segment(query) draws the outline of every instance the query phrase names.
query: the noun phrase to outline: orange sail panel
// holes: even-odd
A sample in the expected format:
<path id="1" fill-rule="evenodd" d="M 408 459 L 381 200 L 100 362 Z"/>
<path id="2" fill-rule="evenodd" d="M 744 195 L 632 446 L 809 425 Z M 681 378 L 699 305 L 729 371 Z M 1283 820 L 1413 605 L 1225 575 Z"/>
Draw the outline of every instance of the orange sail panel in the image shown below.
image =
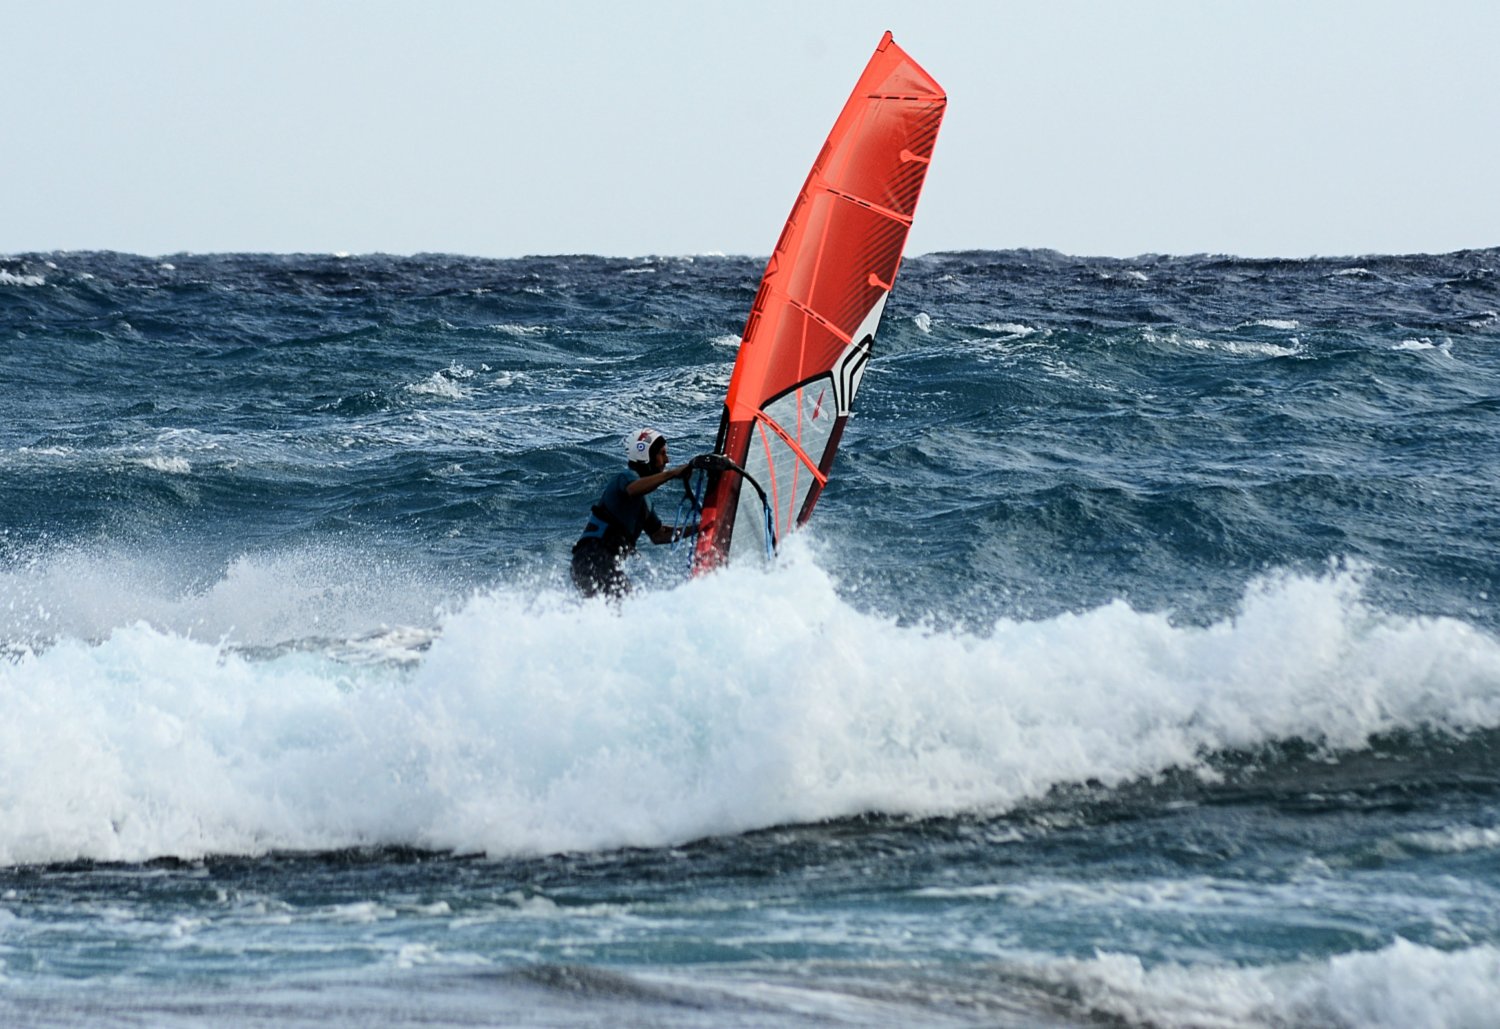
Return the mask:
<path id="1" fill-rule="evenodd" d="M 695 554 L 695 572 L 711 568 L 741 551 L 762 553 L 766 506 L 776 540 L 807 520 L 827 480 L 899 264 L 947 101 L 942 88 L 895 43 L 887 31 L 845 104 L 799 195 L 769 261 L 749 315 L 726 398 L 717 449 L 747 473 L 723 472 L 709 482 Z M 761 490 L 741 490 L 747 474 Z"/>

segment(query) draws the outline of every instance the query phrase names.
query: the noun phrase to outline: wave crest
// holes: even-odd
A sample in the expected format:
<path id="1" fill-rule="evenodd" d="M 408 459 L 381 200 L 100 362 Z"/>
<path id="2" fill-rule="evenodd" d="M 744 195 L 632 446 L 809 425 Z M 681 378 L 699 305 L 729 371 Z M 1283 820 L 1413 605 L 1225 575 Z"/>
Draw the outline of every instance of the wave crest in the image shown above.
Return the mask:
<path id="1" fill-rule="evenodd" d="M 1251 588 L 1233 619 L 1192 628 L 1120 603 L 1038 622 L 1000 620 L 986 634 L 908 627 L 850 605 L 797 542 L 776 570 L 737 569 L 613 606 L 508 588 L 477 596 L 445 618 L 429 649 L 405 663 L 350 661 L 347 647 L 279 650 L 266 658 L 136 624 L 93 644 L 71 638 L 0 664 L 0 691 L 11 714 L 0 729 L 0 864 L 399 845 L 500 855 L 641 846 L 870 812 L 917 816 L 1003 811 L 1073 782 L 1115 785 L 1178 768 L 1212 778 L 1211 756 L 1296 739 L 1355 750 L 1377 735 L 1419 727 L 1457 733 L 1500 726 L 1500 642 L 1457 620 L 1390 617 L 1366 605 L 1358 572 L 1270 577 Z"/>

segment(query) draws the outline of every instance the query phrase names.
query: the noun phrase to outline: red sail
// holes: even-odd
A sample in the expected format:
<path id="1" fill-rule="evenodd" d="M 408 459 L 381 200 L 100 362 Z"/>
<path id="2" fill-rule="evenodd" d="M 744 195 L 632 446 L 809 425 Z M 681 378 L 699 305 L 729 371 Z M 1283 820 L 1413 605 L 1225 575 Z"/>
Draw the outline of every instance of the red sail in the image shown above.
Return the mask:
<path id="1" fill-rule="evenodd" d="M 853 90 L 802 188 L 768 264 L 749 315 L 726 399 L 717 448 L 763 488 L 776 540 L 807 520 L 827 480 L 899 264 L 947 101 L 942 88 L 895 43 L 887 31 Z M 709 483 L 695 555 L 695 573 L 711 568 L 737 552 L 763 552 L 764 508 L 758 491 L 740 489 L 746 477 L 730 470 Z"/>

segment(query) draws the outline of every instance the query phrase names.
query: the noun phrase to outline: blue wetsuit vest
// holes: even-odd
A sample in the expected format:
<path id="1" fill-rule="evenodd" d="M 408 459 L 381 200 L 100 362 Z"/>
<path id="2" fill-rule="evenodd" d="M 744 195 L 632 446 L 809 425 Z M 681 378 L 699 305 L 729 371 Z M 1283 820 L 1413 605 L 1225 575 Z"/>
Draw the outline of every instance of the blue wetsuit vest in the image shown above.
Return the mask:
<path id="1" fill-rule="evenodd" d="M 653 532 L 661 525 L 647 496 L 630 497 L 626 488 L 639 477 L 632 469 L 617 474 L 606 486 L 600 499 L 592 508 L 590 518 L 579 540 L 601 539 L 608 549 L 618 555 L 632 550 L 642 531 Z"/>

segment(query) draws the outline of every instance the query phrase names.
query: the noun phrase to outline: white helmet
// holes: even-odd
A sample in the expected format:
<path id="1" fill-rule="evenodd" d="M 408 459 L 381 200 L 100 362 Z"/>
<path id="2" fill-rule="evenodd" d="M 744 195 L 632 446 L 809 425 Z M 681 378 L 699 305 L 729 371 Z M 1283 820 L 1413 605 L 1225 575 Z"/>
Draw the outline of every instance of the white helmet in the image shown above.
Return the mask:
<path id="1" fill-rule="evenodd" d="M 626 435 L 623 441 L 627 462 L 632 463 L 649 463 L 652 449 L 658 440 L 663 438 L 662 434 L 651 428 L 645 427 Z"/>

